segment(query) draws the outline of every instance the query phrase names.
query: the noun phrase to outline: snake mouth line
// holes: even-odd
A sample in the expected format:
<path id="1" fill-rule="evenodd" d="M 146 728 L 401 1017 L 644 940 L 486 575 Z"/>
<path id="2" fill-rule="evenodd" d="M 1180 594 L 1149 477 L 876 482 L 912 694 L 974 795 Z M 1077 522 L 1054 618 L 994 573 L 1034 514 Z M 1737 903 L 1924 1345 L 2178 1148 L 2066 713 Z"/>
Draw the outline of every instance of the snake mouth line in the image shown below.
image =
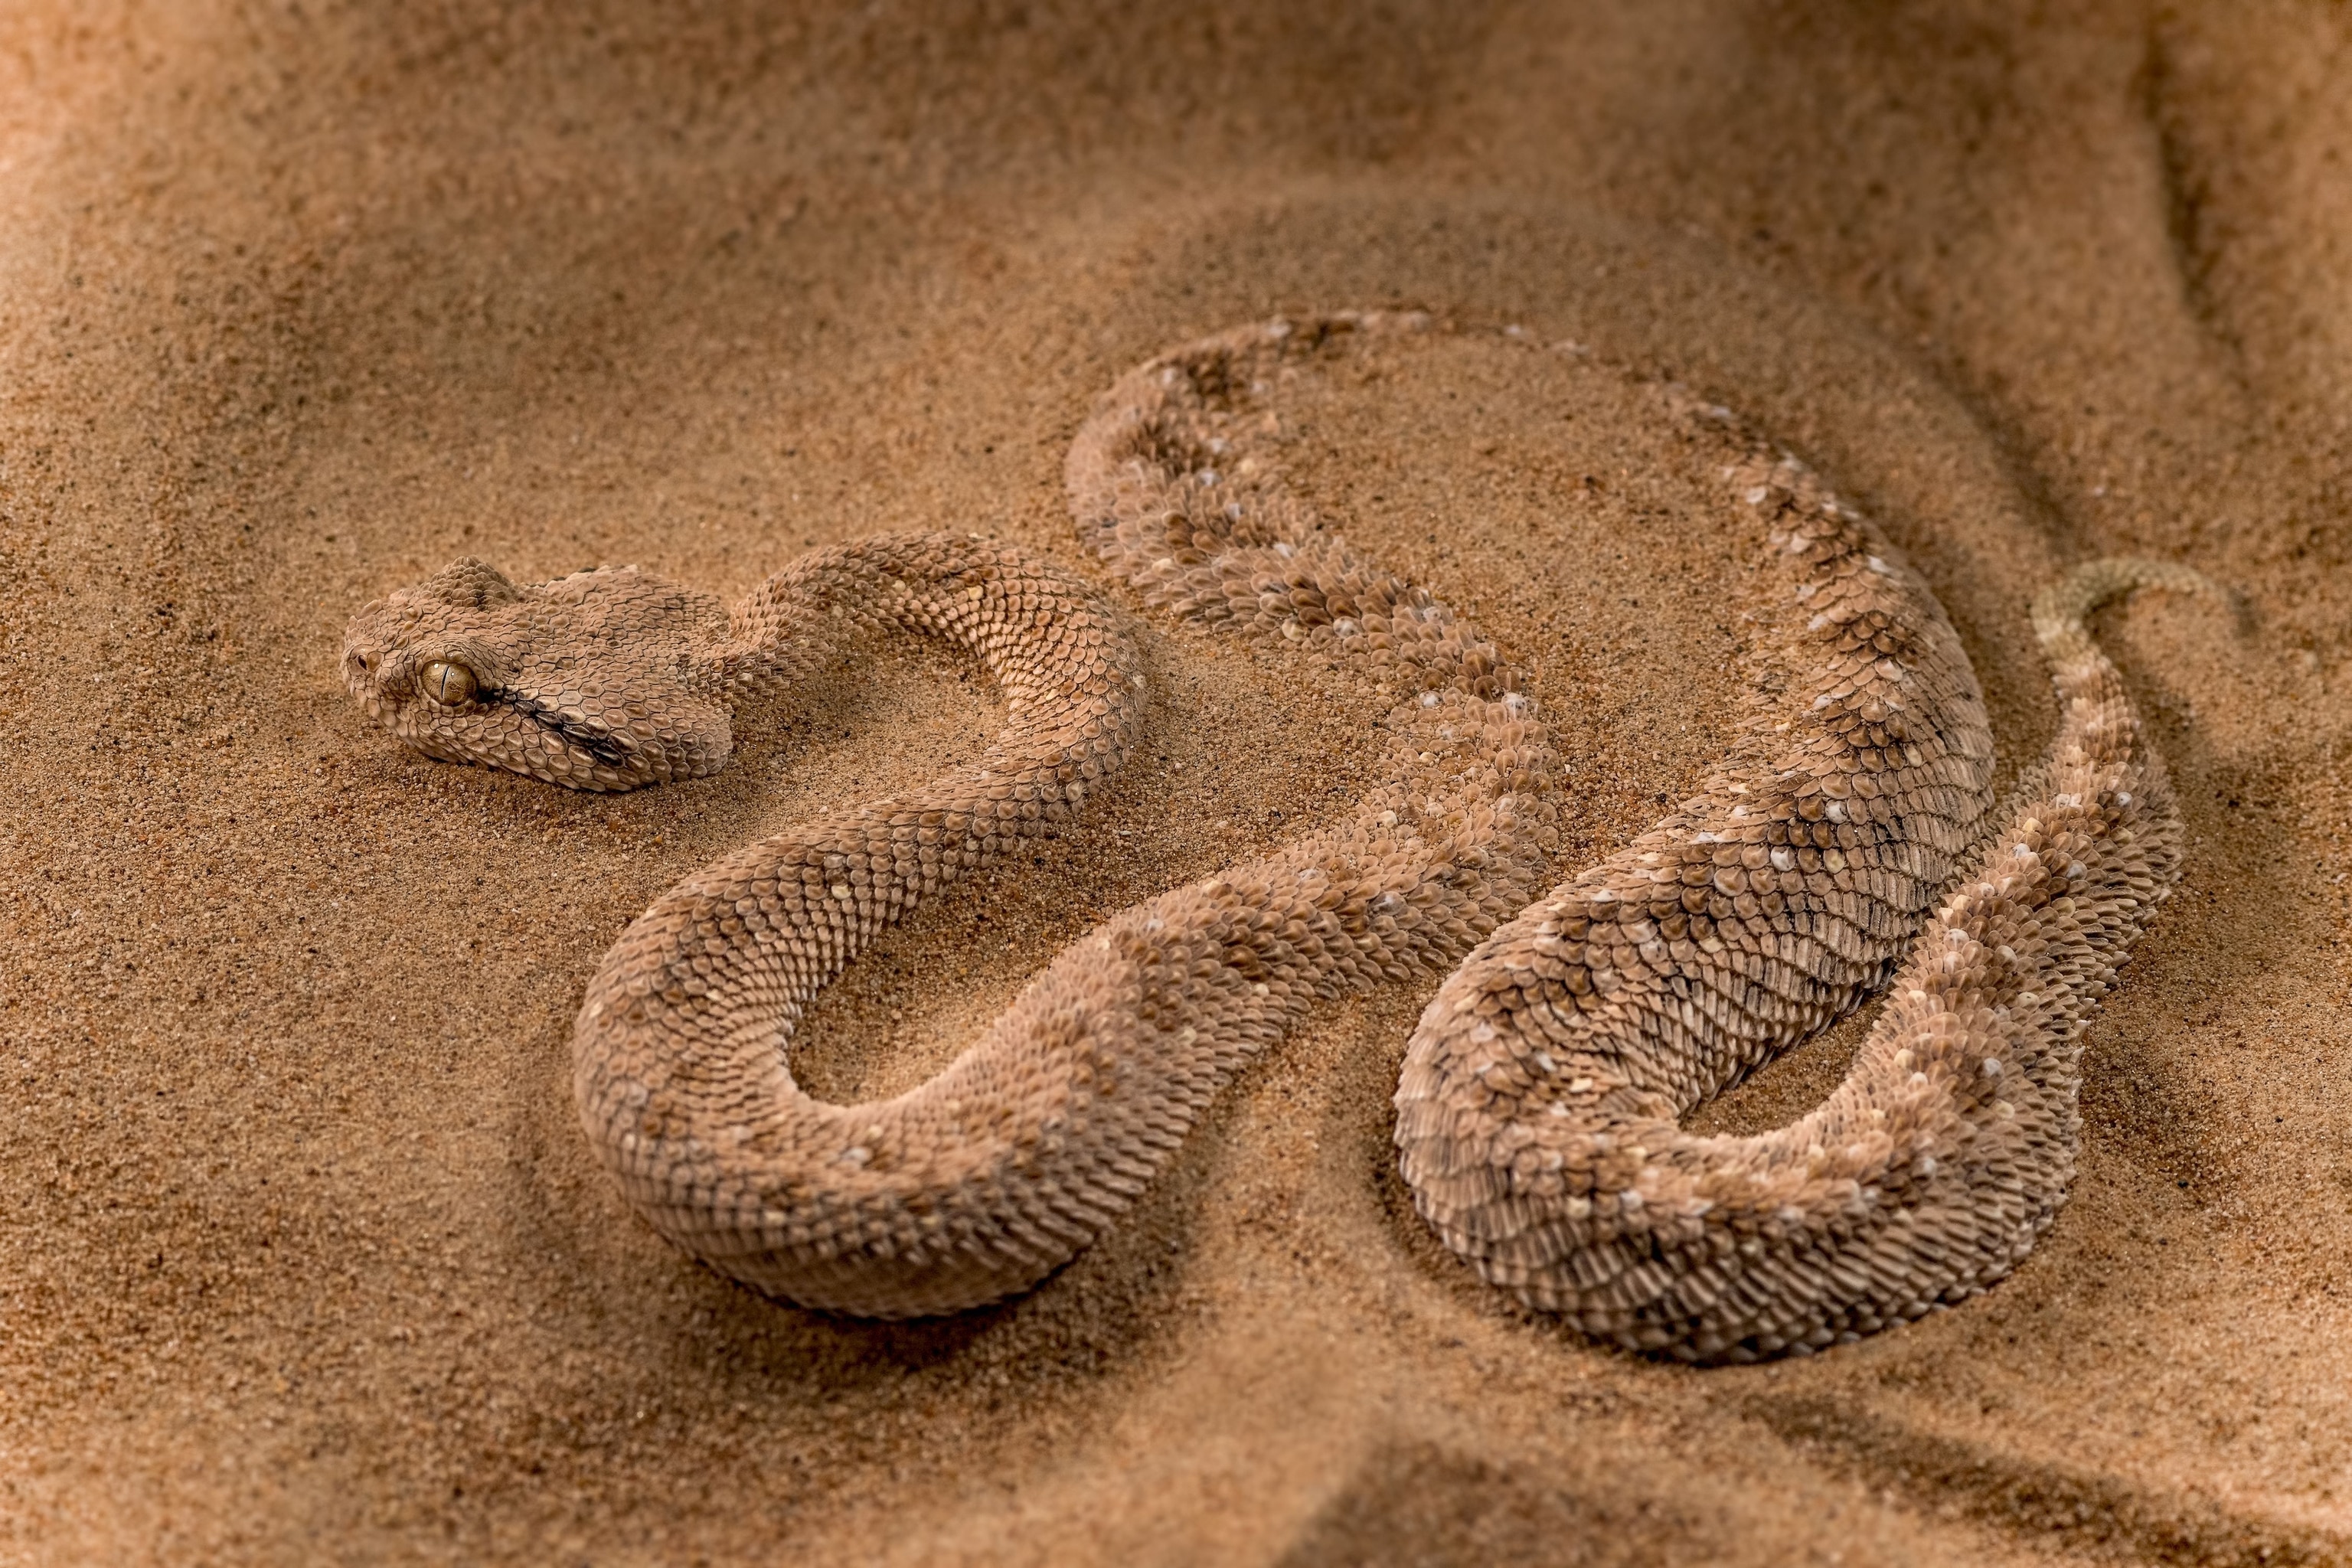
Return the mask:
<path id="1" fill-rule="evenodd" d="M 621 766 L 634 755 L 635 748 L 620 735 L 572 719 L 533 698 L 514 692 L 499 692 L 493 699 L 606 766 Z"/>

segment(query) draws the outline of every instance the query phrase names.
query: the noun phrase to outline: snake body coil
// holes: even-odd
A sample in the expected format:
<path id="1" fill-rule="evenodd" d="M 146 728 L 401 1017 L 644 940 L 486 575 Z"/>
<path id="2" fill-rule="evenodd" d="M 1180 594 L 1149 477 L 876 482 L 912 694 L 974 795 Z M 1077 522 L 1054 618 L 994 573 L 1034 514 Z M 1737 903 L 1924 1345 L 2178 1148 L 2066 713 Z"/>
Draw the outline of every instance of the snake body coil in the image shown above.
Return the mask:
<path id="1" fill-rule="evenodd" d="M 472 561 L 362 611 L 347 640 L 346 679 L 369 710 L 419 748 L 593 789 L 709 773 L 727 759 L 731 697 L 824 668 L 862 637 L 914 631 L 965 647 L 1004 689 L 1008 725 L 976 768 L 748 846 L 687 879 L 628 929 L 591 983 L 575 1027 L 575 1085 L 583 1127 L 634 1206 L 678 1245 L 745 1282 L 803 1304 L 887 1318 L 956 1311 L 1026 1289 L 1094 1238 L 1141 1190 L 1224 1081 L 1318 998 L 1418 972 L 1448 975 L 1412 1038 L 1397 1099 L 1400 1163 L 1423 1215 L 1487 1279 L 1599 1336 L 1691 1359 L 1740 1359 L 1835 1342 L 1979 1290 L 2021 1258 L 2063 1201 L 2073 1170 L 2081 1023 L 2177 871 L 2179 820 L 2116 674 L 2081 628 L 2097 601 L 2146 582 L 2190 586 L 2187 574 L 2123 563 L 2076 574 L 2035 606 L 2065 710 L 2053 753 L 1986 838 L 1993 748 L 1973 673 L 1936 599 L 1858 513 L 1715 410 L 1677 403 L 1757 535 L 1755 686 L 1729 758 L 1650 834 L 1534 902 L 1554 836 L 1553 758 L 1536 703 L 1474 626 L 1330 533 L 1266 464 L 1263 420 L 1281 380 L 1368 339 L 1425 331 L 1418 317 L 1349 315 L 1243 329 L 1170 353 L 1121 379 L 1076 439 L 1066 472 L 1087 546 L 1153 608 L 1353 669 L 1397 694 L 1382 780 L 1349 820 L 1118 914 L 1057 957 L 996 1023 L 934 1079 L 891 1100 L 835 1107 L 796 1087 L 787 1046 L 809 1000 L 892 919 L 1084 806 L 1136 742 L 1142 681 L 1136 648 L 1084 584 L 1019 552 L 947 534 L 888 536 L 804 557 L 733 607 L 622 568 L 521 587 Z M 1894 994 L 1843 1085 L 1811 1116 L 1758 1139 L 1696 1137 L 1677 1119 L 1753 1068 L 1853 1009 L 1895 976 Z"/>

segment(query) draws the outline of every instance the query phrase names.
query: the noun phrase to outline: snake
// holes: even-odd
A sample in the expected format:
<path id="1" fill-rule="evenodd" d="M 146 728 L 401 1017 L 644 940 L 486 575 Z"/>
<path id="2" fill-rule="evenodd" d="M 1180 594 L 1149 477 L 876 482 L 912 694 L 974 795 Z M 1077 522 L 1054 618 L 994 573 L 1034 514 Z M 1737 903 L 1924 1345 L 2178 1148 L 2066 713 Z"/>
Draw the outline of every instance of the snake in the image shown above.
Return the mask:
<path id="1" fill-rule="evenodd" d="M 1082 545 L 1128 604 L 1071 568 L 968 531 L 887 533 L 805 553 L 733 604 L 628 566 L 520 584 L 472 557 L 360 609 L 346 634 L 341 674 L 362 710 L 419 752 L 594 792 L 703 778 L 725 766 L 742 703 L 793 692 L 895 637 L 930 637 L 978 664 L 1002 693 L 1004 722 L 975 762 L 749 843 L 685 877 L 625 929 L 588 983 L 573 1026 L 572 1088 L 585 1137 L 631 1208 L 688 1254 L 774 1299 L 857 1318 L 908 1319 L 971 1310 L 1027 1291 L 1108 1231 L 1150 1186 L 1229 1081 L 1320 1004 L 1385 984 L 1436 984 L 1404 1051 L 1393 1103 L 1396 1165 L 1421 1220 L 1486 1283 L 1599 1341 L 1709 1363 L 1815 1352 L 1965 1300 L 2012 1271 L 2053 1222 L 2076 1171 L 2084 1026 L 2179 876 L 2184 830 L 2163 769 L 2116 670 L 2085 628 L 2095 607 L 2137 588 L 2206 589 L 2186 567 L 2111 559 L 2076 567 L 2031 606 L 2060 705 L 2050 748 L 1997 800 L 1994 741 L 1976 675 L 1936 595 L 1873 523 L 1796 457 L 1679 385 L 1643 386 L 1718 484 L 1752 632 L 1729 748 L 1695 792 L 1621 849 L 1557 881 L 1561 771 L 1532 680 L 1463 614 L 1356 547 L 1289 484 L 1276 458 L 1282 387 L 1370 345 L 1451 330 L 1420 313 L 1362 311 L 1262 321 L 1171 348 L 1117 379 L 1076 433 L 1064 473 Z M 812 1000 L 885 930 L 954 883 L 1065 827 L 1108 789 L 1144 736 L 1150 690 L 1133 604 L 1145 613 L 1307 661 L 1388 697 L 1370 781 L 1340 818 L 1116 913 L 1070 944 L 934 1077 L 893 1098 L 835 1105 L 795 1082 L 791 1043 Z M 1841 1083 L 1809 1114 L 1752 1137 L 1686 1131 L 1690 1111 L 1876 998 L 1881 1008 Z"/>

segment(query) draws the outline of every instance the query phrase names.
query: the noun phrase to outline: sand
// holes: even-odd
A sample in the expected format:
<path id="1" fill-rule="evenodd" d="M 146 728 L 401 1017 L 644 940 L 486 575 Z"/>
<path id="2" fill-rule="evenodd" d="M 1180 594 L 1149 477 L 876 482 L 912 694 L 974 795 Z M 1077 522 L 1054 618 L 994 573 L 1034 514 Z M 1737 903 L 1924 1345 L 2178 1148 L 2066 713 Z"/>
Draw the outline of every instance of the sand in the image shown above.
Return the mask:
<path id="1" fill-rule="evenodd" d="M 1801 5 L 1726 0 L 1093 6 L 1046 0 L 803 5 L 25 0 L 0 14 L 0 1552 L 5 1563 L 1598 1563 L 2352 1562 L 2352 1032 L 2344 1022 L 2352 730 L 2352 11 L 2324 3 Z M 530 578 L 622 560 L 732 595 L 812 544 L 917 525 L 978 529 L 1080 566 L 1059 463 L 1094 395 L 1161 346 L 1282 310 L 1407 304 L 1535 342 L 1421 345 L 1304 391 L 1290 455 L 1318 506 L 1536 663 L 1570 762 L 1570 863 L 1623 841 L 1708 764 L 1732 694 L 1719 511 L 1605 395 L 1626 378 L 1679 379 L 1756 418 L 1882 519 L 1962 627 L 2011 766 L 2032 757 L 2053 719 L 2021 606 L 2065 561 L 2126 550 L 2187 561 L 2236 591 L 2234 612 L 2148 596 L 2103 623 L 2179 781 L 2191 840 L 2185 882 L 2089 1033 L 2084 1166 L 2072 1206 L 2014 1278 L 1965 1307 L 1808 1361 L 1696 1372 L 1598 1349 L 1481 1289 L 1414 1221 L 1388 1157 L 1389 1092 L 1425 982 L 1328 1006 L 1236 1084 L 1129 1223 L 1024 1300 L 944 1322 L 875 1328 L 769 1303 L 673 1253 L 631 1216 L 590 1159 L 568 1099 L 569 1018 L 605 944 L 664 886 L 753 834 L 908 779 L 985 741 L 992 698 L 962 669 L 912 650 L 760 715 L 723 776 L 607 800 L 422 760 L 368 727 L 336 679 L 340 627 L 360 602 L 471 552 Z M 1092 921 L 1338 813 L 1374 757 L 1362 695 L 1143 616 L 1159 688 L 1152 745 L 1087 821 L 1024 869 L 967 886 L 893 935 L 820 1004 L 803 1055 L 807 1081 L 848 1098 L 919 1079 Z M 1724 1127 L 1785 1119 L 1835 1079 L 1850 1026 L 1708 1111 Z"/>

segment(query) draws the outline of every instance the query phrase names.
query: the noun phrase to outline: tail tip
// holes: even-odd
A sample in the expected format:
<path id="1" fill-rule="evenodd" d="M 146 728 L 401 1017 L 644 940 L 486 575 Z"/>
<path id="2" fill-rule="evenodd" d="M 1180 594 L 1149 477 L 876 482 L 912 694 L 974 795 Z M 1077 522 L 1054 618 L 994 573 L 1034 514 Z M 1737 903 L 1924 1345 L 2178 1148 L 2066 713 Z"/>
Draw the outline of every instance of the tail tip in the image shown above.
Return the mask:
<path id="1" fill-rule="evenodd" d="M 2037 636 L 2046 644 L 2083 634 L 2086 617 L 2100 606 L 2144 587 L 2222 598 L 2221 587 L 2203 574 L 2181 563 L 2138 557 L 2104 557 L 2079 563 L 2035 596 L 2031 611 Z"/>

